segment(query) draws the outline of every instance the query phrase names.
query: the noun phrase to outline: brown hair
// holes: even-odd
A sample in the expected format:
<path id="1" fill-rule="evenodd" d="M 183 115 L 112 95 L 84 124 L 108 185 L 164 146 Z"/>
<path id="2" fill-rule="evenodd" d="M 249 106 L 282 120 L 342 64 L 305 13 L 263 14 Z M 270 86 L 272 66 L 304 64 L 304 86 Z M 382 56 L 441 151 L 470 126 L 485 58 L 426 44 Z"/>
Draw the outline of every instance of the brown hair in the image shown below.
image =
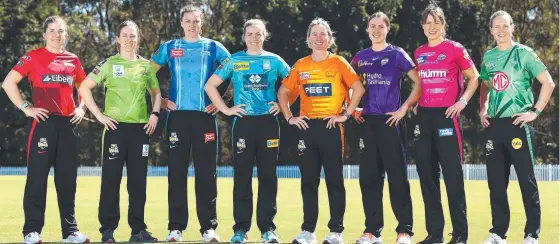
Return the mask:
<path id="1" fill-rule="evenodd" d="M 138 38 L 139 39 L 141 38 L 142 34 L 137 24 L 131 20 L 127 20 L 123 22 L 117 27 L 117 39 L 120 35 L 121 31 L 124 27 L 128 27 L 129 26 L 134 28 L 137 30 Z M 120 52 L 120 45 L 117 41 L 117 48 Z"/>
<path id="2" fill-rule="evenodd" d="M 493 20 L 498 17 L 502 17 L 509 18 L 509 21 L 510 25 L 514 25 L 513 22 L 511 15 L 505 11 L 501 10 L 500 10 L 493 13 L 490 18 L 489 23 L 490 28 L 492 28 Z"/>
<path id="3" fill-rule="evenodd" d="M 67 31 L 67 25 L 65 20 L 59 16 L 50 16 L 44 21 L 43 26 L 43 30 L 46 34 L 47 28 L 48 30 L 48 25 L 52 23 L 59 22 L 63 24 L 64 26 L 65 31 Z"/>
<path id="4" fill-rule="evenodd" d="M 204 14 L 201 8 L 197 7 L 193 5 L 186 5 L 181 9 L 180 14 L 181 18 L 180 21 L 182 21 L 184 14 L 192 12 L 199 12 L 201 16 L 201 20 L 202 19 L 204 18 Z"/>
<path id="5" fill-rule="evenodd" d="M 425 24 L 429 15 L 431 15 L 434 19 L 438 19 L 442 22 L 443 26 L 443 35 L 444 37 L 448 26 L 445 17 L 443 10 L 438 6 L 434 4 L 429 4 L 427 8 L 422 12 L 421 23 L 421 24 Z"/>
<path id="6" fill-rule="evenodd" d="M 376 12 L 369 17 L 368 22 L 368 26 L 369 24 L 369 23 L 372 19 L 381 18 L 383 20 L 387 27 L 390 27 L 390 20 L 386 14 L 382 12 Z"/>
<path id="7" fill-rule="evenodd" d="M 246 29 L 246 28 L 251 26 L 255 26 L 261 29 L 263 35 L 265 39 L 266 40 L 269 36 L 269 34 L 266 28 L 266 26 L 264 22 L 260 19 L 251 19 L 247 21 L 246 21 L 244 25 L 243 32 L 243 36 L 245 35 Z"/>

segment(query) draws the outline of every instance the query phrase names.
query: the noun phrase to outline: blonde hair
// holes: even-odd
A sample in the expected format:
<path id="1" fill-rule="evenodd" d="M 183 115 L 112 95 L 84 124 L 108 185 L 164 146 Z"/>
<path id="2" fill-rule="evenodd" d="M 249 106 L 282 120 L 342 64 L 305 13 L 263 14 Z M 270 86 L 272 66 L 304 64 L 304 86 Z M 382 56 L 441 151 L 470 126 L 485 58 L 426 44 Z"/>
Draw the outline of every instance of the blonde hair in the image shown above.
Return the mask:
<path id="1" fill-rule="evenodd" d="M 246 28 L 251 26 L 255 26 L 261 29 L 263 35 L 265 39 L 266 40 L 269 36 L 269 34 L 266 28 L 266 26 L 264 22 L 260 19 L 251 19 L 247 21 L 246 21 L 243 28 L 243 36 L 245 36 L 246 30 Z"/>
<path id="2" fill-rule="evenodd" d="M 67 33 L 67 24 L 65 20 L 62 17 L 58 16 L 54 15 L 56 16 L 49 16 L 43 23 L 43 29 L 44 33 L 46 33 L 48 28 L 48 25 L 52 23 L 58 22 L 64 25 L 64 28 Z"/>
<path id="3" fill-rule="evenodd" d="M 323 25 L 323 26 L 327 31 L 328 36 L 330 37 L 329 40 L 328 46 L 329 48 L 333 45 L 335 44 L 335 40 L 334 33 L 331 28 L 328 22 L 322 18 L 315 18 L 310 24 L 308 28 L 307 35 L 308 39 L 310 37 L 312 28 L 317 25 Z M 306 42 L 307 42 L 309 48 L 312 48 L 311 44 L 307 38 Z"/>

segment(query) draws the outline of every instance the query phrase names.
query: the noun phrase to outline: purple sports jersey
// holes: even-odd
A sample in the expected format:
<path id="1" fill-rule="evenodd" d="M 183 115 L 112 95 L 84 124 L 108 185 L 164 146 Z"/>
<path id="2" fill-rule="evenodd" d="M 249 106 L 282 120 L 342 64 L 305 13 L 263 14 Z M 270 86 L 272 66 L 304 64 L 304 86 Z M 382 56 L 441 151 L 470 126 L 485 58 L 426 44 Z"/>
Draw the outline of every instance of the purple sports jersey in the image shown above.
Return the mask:
<path id="1" fill-rule="evenodd" d="M 378 115 L 396 111 L 401 105 L 400 97 L 401 79 L 401 73 L 406 73 L 415 67 L 414 63 L 403 49 L 396 46 L 390 45 L 381 51 L 375 51 L 370 48 L 365 49 L 357 53 L 352 60 L 351 65 L 360 76 L 366 90 L 366 92 L 362 98 L 363 115 Z"/>

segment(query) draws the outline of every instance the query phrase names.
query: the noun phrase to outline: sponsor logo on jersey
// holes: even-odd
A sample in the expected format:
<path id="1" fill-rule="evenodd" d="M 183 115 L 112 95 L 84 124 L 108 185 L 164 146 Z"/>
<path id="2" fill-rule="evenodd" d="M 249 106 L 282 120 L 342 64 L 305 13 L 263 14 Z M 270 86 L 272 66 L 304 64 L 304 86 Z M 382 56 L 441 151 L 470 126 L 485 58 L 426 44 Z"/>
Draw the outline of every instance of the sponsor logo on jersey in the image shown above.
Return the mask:
<path id="1" fill-rule="evenodd" d="M 124 65 L 114 65 L 112 66 L 113 72 L 113 76 L 114 78 L 123 77 L 125 76 Z"/>
<path id="2" fill-rule="evenodd" d="M 209 133 L 205 133 L 204 135 L 204 139 L 205 143 L 209 142 L 210 141 L 215 141 L 215 133 L 213 132 Z"/>
<path id="3" fill-rule="evenodd" d="M 43 150 L 48 147 L 47 139 L 45 138 L 40 138 L 39 142 L 38 143 L 38 147 L 42 150 Z"/>
<path id="4" fill-rule="evenodd" d="M 358 63 L 358 67 L 367 66 L 372 66 L 373 64 L 373 62 L 369 62 L 365 60 L 359 60 Z"/>
<path id="5" fill-rule="evenodd" d="M 31 58 L 33 57 L 29 56 L 25 55 L 27 56 L 23 56 L 19 59 L 22 60 L 26 61 L 30 61 L 33 59 Z"/>
<path id="6" fill-rule="evenodd" d="M 277 139 L 269 139 L 271 140 L 267 140 L 267 148 L 277 148 L 279 144 L 279 140 Z"/>
<path id="7" fill-rule="evenodd" d="M 427 53 L 422 53 L 418 55 L 420 56 L 431 56 L 435 55 L 435 52 L 425 52 Z"/>
<path id="8" fill-rule="evenodd" d="M 236 62 L 234 63 L 233 64 L 233 70 L 236 71 L 240 71 L 249 70 L 249 62 Z"/>
<path id="9" fill-rule="evenodd" d="M 383 75 L 376 73 L 363 73 L 362 76 L 363 84 L 366 85 L 390 85 L 392 81 L 388 80 L 383 80 Z"/>
<path id="10" fill-rule="evenodd" d="M 438 130 L 440 138 L 441 137 L 448 136 L 452 136 L 453 134 L 453 128 L 443 128 L 445 129 L 440 129 Z"/>
<path id="11" fill-rule="evenodd" d="M 510 84 L 510 81 L 508 75 L 503 72 L 496 72 L 492 77 L 492 86 L 496 91 L 500 92 L 506 90 Z"/>
<path id="12" fill-rule="evenodd" d="M 444 54 L 440 54 L 439 56 L 438 54 L 437 60 L 438 60 L 442 61 L 446 59 L 446 55 Z"/>
<path id="13" fill-rule="evenodd" d="M 331 70 L 329 70 L 325 72 L 327 78 L 328 77 L 334 77 L 336 75 L 335 71 Z"/>
<path id="14" fill-rule="evenodd" d="M 209 56 L 212 54 L 208 51 L 202 51 L 200 52 L 201 56 Z"/>
<path id="15" fill-rule="evenodd" d="M 523 144 L 521 139 L 519 138 L 514 138 L 511 142 L 512 148 L 517 150 L 521 148 Z"/>
<path id="16" fill-rule="evenodd" d="M 52 74 L 44 74 L 43 76 L 42 74 L 42 79 L 43 83 L 55 83 L 72 85 L 73 83 L 73 77 L 68 75 Z"/>
<path id="17" fill-rule="evenodd" d="M 170 58 L 180 57 L 184 57 L 184 50 L 182 49 L 171 49 L 170 52 Z"/>
<path id="18" fill-rule="evenodd" d="M 97 67 L 93 69 L 92 72 L 93 74 L 98 75 L 99 75 L 100 71 Z"/>
<path id="19" fill-rule="evenodd" d="M 249 74 L 251 75 L 246 75 L 242 76 L 244 77 L 243 89 L 247 91 L 249 90 L 256 91 L 266 90 L 268 87 L 268 83 L 266 79 L 266 77 L 261 77 L 261 75 L 255 74 Z"/>
<path id="20" fill-rule="evenodd" d="M 389 59 L 387 58 L 385 58 L 381 60 L 381 66 L 382 66 L 388 63 L 389 61 Z"/>
<path id="21" fill-rule="evenodd" d="M 109 147 L 109 152 L 111 155 L 115 155 L 119 153 L 118 147 L 117 144 L 111 144 L 110 149 Z"/>
<path id="22" fill-rule="evenodd" d="M 426 56 L 419 56 L 416 60 L 418 64 L 419 65 L 424 64 L 426 61 Z"/>
<path id="23" fill-rule="evenodd" d="M 332 84 L 330 83 L 309 83 L 303 85 L 304 89 L 305 92 L 308 97 L 323 97 L 327 96 L 328 97 L 332 96 Z"/>
<path id="24" fill-rule="evenodd" d="M 420 78 L 445 78 L 447 75 L 447 70 L 420 70 L 419 73 Z"/>
<path id="25" fill-rule="evenodd" d="M 23 67 L 24 63 L 24 61 L 23 60 L 19 60 L 16 65 L 19 67 Z"/>
<path id="26" fill-rule="evenodd" d="M 147 157 L 149 154 L 149 145 L 147 144 L 143 144 L 142 152 L 142 156 L 145 157 Z"/>
<path id="27" fill-rule="evenodd" d="M 300 72 L 299 75 L 299 79 L 302 80 L 310 79 L 310 74 L 307 72 Z"/>
<path id="28" fill-rule="evenodd" d="M 264 60 L 263 63 L 263 69 L 266 70 L 270 70 L 271 68 L 270 61 L 268 60 Z"/>

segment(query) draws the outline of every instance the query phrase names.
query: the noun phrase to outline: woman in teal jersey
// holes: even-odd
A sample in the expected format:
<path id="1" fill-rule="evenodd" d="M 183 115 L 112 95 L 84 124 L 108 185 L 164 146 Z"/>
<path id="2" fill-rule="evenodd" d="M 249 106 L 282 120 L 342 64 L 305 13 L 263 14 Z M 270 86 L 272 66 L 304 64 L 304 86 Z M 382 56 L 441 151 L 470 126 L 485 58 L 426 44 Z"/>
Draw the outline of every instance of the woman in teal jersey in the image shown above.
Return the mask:
<path id="1" fill-rule="evenodd" d="M 160 89 L 154 70 L 149 61 L 137 54 L 140 31 L 137 25 L 131 21 L 124 21 L 117 29 L 117 45 L 119 53 L 104 60 L 88 75 L 79 90 L 87 106 L 101 124 L 106 127 L 103 133 L 101 193 L 99 207 L 99 220 L 101 224 L 102 242 L 115 242 L 113 232 L 117 228 L 120 217 L 119 204 L 119 190 L 122 177 L 123 167 L 126 162 L 127 174 L 127 186 L 129 197 L 128 222 L 132 230 L 129 242 L 157 242 L 148 231 L 144 219 L 144 210 L 146 199 L 147 170 L 149 151 L 149 137 L 155 130 L 158 119 L 161 101 Z M 97 85 L 104 85 L 106 92 L 104 113 L 102 113 L 95 103 L 91 91 Z M 150 93 L 152 102 L 152 113 L 148 115 L 145 96 L 146 90 Z"/>
<path id="2" fill-rule="evenodd" d="M 506 243 L 505 239 L 510 220 L 510 215 L 507 191 L 511 164 L 515 167 L 519 182 L 527 220 L 525 230 L 523 244 L 537 244 L 540 230 L 540 221 L 541 213 L 538 189 L 533 167 L 534 162 L 529 125 L 527 124 L 535 120 L 544 109 L 549 100 L 555 85 L 546 67 L 531 48 L 513 41 L 514 24 L 510 15 L 504 11 L 497 11 L 490 18 L 490 31 L 496 42 L 497 46 L 484 54 L 480 77 L 483 81 L 480 94 L 480 115 L 485 137 L 485 152 L 490 200 L 492 212 L 492 225 L 489 238 L 485 243 L 490 244 L 495 243 L 499 244 Z M 535 78 L 542 84 L 538 100 L 535 105 L 531 86 Z"/>
<path id="3" fill-rule="evenodd" d="M 252 177 L 254 161 L 256 161 L 258 171 L 259 189 L 257 205 L 257 224 L 262 234 L 260 242 L 271 243 L 279 242 L 273 221 L 276 212 L 277 182 L 276 170 L 279 142 L 279 126 L 276 116 L 279 112 L 279 107 L 276 101 L 276 82 L 283 79 L 288 75 L 290 68 L 282 58 L 275 54 L 263 50 L 263 44 L 268 34 L 265 25 L 261 19 L 250 19 L 244 25 L 243 36 L 247 49 L 234 54 L 221 64 L 205 85 L 205 90 L 218 109 L 228 116 L 236 116 L 232 130 L 234 177 L 234 183 L 233 200 L 235 225 L 233 226 L 234 234 L 231 243 L 244 243 L 248 240 L 246 233 L 250 231 L 253 207 Z M 229 109 L 219 94 L 217 88 L 223 81 L 231 78 L 234 91 L 234 106 Z"/>

